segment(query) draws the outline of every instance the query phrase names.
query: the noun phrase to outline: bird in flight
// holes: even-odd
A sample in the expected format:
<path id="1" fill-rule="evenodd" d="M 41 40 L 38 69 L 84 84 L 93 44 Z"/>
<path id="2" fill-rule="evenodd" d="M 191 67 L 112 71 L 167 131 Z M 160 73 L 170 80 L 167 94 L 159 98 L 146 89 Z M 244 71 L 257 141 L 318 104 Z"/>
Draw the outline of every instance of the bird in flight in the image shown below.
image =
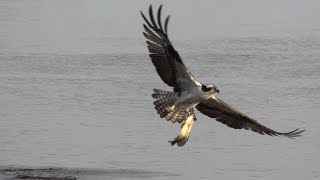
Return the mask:
<path id="1" fill-rule="evenodd" d="M 145 22 L 143 35 L 147 40 L 146 42 L 148 46 L 149 54 L 152 62 L 155 67 L 158 74 L 165 84 L 173 88 L 173 92 L 156 89 L 155 88 L 152 97 L 155 99 L 154 104 L 157 111 L 161 118 L 165 118 L 167 121 L 183 123 L 181 131 L 175 140 L 171 142 L 173 144 L 182 140 L 188 140 L 190 132 L 193 122 L 196 118 L 194 112 L 194 107 L 203 114 L 220 122 L 234 129 L 242 129 L 251 130 L 260 134 L 266 134 L 272 136 L 284 136 L 290 138 L 301 136 L 301 133 L 305 131 L 299 129 L 299 128 L 289 132 L 279 132 L 267 127 L 232 107 L 216 96 L 219 91 L 216 85 L 203 84 L 198 81 L 185 65 L 178 53 L 173 46 L 168 36 L 168 23 L 171 16 L 167 16 L 163 25 L 161 17 L 162 4 L 158 9 L 156 18 L 154 15 L 152 6 L 150 4 L 149 11 L 149 18 L 148 20 L 141 10 L 140 12 Z M 188 124 L 192 124 L 190 128 L 182 128 Z"/>

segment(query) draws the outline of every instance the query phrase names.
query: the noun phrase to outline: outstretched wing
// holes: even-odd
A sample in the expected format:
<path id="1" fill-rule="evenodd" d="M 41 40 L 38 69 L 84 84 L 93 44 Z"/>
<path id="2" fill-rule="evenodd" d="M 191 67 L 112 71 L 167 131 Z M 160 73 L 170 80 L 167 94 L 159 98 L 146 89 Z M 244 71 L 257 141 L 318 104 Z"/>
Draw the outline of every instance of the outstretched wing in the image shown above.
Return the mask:
<path id="1" fill-rule="evenodd" d="M 175 50 L 170 41 L 167 34 L 167 29 L 170 16 L 165 19 L 164 28 L 162 27 L 161 14 L 162 4 L 159 8 L 157 14 L 157 23 L 154 17 L 153 12 L 151 4 L 149 8 L 149 12 L 150 22 L 141 11 L 141 14 L 146 24 L 142 24 L 145 30 L 144 35 L 147 40 L 148 48 L 150 53 L 150 57 L 156 69 L 158 74 L 165 83 L 170 86 L 174 88 L 175 91 L 178 91 L 182 89 L 197 85 L 198 86 L 202 85 L 197 81 L 184 64 L 177 51 Z"/>
<path id="2" fill-rule="evenodd" d="M 212 118 L 216 118 L 216 120 L 223 123 L 232 128 L 237 129 L 242 129 L 251 130 L 258 133 L 262 134 L 266 134 L 272 136 L 276 136 L 280 135 L 285 137 L 292 138 L 300 136 L 302 132 L 306 131 L 304 130 L 296 129 L 292 131 L 284 133 L 275 131 L 261 124 L 260 123 L 244 114 L 233 108 L 229 105 L 223 101 L 215 97 L 213 97 L 203 102 L 199 103 L 196 107 L 200 112 Z"/>

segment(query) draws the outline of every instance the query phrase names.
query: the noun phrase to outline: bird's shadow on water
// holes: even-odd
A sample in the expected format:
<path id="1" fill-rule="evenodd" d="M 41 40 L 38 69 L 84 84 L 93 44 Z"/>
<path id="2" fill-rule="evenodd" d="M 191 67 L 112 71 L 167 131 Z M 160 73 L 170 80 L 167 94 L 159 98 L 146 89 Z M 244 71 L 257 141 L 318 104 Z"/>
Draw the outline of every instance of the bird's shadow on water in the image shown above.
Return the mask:
<path id="1" fill-rule="evenodd" d="M 39 168 L 23 167 L 19 167 L 13 166 L 15 167 L 0 167 L 0 179 L 9 180 L 20 180 L 24 179 L 35 180 L 35 179 L 40 180 L 86 180 L 93 179 L 97 180 L 108 179 L 148 179 L 156 177 L 172 177 L 181 176 L 177 174 L 165 172 L 160 172 L 150 171 L 135 169 L 96 169 L 74 168 L 52 167 Z"/>

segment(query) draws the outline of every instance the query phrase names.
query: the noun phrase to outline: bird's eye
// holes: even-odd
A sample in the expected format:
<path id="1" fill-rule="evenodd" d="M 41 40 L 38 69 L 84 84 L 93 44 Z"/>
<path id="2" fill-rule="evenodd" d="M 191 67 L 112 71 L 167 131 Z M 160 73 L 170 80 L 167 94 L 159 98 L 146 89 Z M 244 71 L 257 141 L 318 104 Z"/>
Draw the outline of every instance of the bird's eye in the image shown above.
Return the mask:
<path id="1" fill-rule="evenodd" d="M 202 89 L 201 87 L 202 91 L 207 92 L 211 90 L 212 88 L 213 87 L 208 87 L 204 85 L 202 85 Z"/>
<path id="2" fill-rule="evenodd" d="M 205 87 L 207 86 L 202 85 L 201 90 L 205 92 L 207 88 Z"/>

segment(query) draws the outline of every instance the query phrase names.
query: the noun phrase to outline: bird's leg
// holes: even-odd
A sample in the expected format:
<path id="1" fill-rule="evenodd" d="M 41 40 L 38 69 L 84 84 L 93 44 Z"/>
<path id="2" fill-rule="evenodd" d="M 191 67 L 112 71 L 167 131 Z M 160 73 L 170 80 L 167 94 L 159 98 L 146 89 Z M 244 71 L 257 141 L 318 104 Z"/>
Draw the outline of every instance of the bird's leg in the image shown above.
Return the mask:
<path id="1" fill-rule="evenodd" d="M 192 113 L 190 109 L 187 110 L 188 116 L 188 117 L 192 115 Z"/>

